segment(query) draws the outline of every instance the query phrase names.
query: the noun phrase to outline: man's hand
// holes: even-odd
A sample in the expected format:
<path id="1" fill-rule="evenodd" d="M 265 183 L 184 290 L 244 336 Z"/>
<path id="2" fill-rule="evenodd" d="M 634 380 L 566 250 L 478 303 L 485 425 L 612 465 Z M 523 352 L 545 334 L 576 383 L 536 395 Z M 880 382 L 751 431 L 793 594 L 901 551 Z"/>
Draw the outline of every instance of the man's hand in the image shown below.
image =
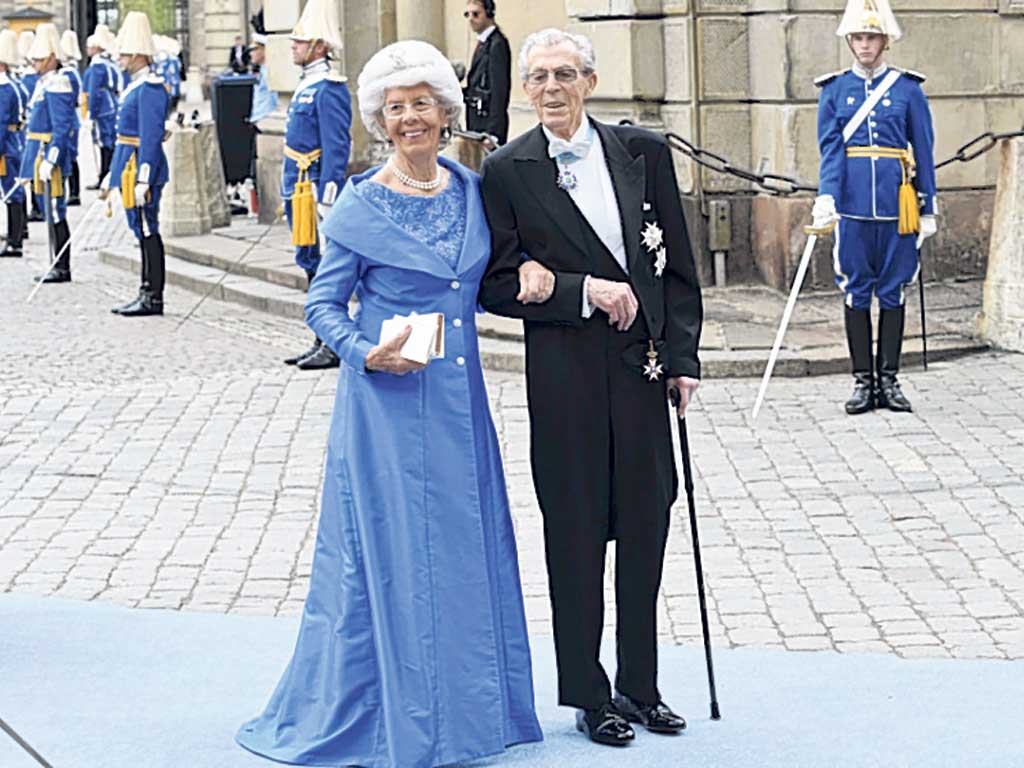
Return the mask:
<path id="1" fill-rule="evenodd" d="M 609 325 L 615 325 L 620 332 L 628 331 L 636 319 L 638 308 L 638 302 L 629 283 L 612 281 L 591 277 L 587 283 L 587 301 L 592 305 L 604 311 L 609 316 Z"/>
<path id="2" fill-rule="evenodd" d="M 134 188 L 135 203 L 136 207 L 142 207 L 146 205 L 146 196 L 150 188 L 150 184 L 137 183 Z"/>
<path id="3" fill-rule="evenodd" d="M 385 343 L 372 348 L 365 359 L 364 365 L 367 370 L 385 372 L 399 376 L 403 376 L 410 372 L 422 370 L 427 366 L 407 359 L 401 356 L 401 349 L 412 333 L 412 327 L 408 326 L 400 335 Z"/>
<path id="4" fill-rule="evenodd" d="M 926 240 L 937 233 L 937 221 L 935 215 L 923 215 L 920 219 L 920 229 L 916 243 L 917 250 L 920 250 Z"/>
<path id="5" fill-rule="evenodd" d="M 556 280 L 554 273 L 535 261 L 529 260 L 522 263 L 519 268 L 519 292 L 516 298 L 521 304 L 539 304 L 548 301 L 554 293 Z"/>
<path id="6" fill-rule="evenodd" d="M 332 207 L 322 203 L 317 203 L 317 211 L 319 218 L 321 222 L 326 220 L 332 209 Z"/>
<path id="7" fill-rule="evenodd" d="M 688 406 L 696 392 L 700 384 L 700 380 L 682 376 L 668 379 L 667 386 L 670 392 L 674 388 L 679 392 L 680 400 L 678 408 L 678 415 L 680 419 L 685 418 L 685 413 Z"/>
<path id="8" fill-rule="evenodd" d="M 812 224 L 815 229 L 826 229 L 839 220 L 834 199 L 831 195 L 820 195 L 816 198 L 812 211 Z"/>
<path id="9" fill-rule="evenodd" d="M 45 181 L 51 178 L 55 165 L 47 160 L 43 160 L 40 164 L 39 169 L 39 178 Z"/>

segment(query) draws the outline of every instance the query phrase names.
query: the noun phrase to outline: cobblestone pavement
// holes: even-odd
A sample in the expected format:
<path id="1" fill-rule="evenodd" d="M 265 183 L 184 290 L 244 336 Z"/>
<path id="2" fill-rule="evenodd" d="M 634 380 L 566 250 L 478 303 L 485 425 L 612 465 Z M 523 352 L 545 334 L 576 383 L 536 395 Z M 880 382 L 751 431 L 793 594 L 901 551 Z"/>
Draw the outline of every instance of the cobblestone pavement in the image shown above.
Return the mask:
<path id="1" fill-rule="evenodd" d="M 107 307 L 134 294 L 135 279 L 84 254 L 76 257 L 74 285 L 46 286 L 30 306 L 23 302 L 42 257 L 0 264 L 0 322 L 4 331 L 0 371 L 0 591 L 108 601 L 135 607 L 293 615 L 301 610 L 311 564 L 322 463 L 336 375 L 299 373 L 278 363 L 282 356 L 309 343 L 301 324 L 210 301 L 181 329 L 176 325 L 197 297 L 177 290 L 167 294 L 170 316 L 130 321 L 110 315 Z M 838 402 L 848 394 L 847 377 L 776 381 L 755 430 L 748 419 L 757 380 L 708 381 L 689 419 L 698 476 L 697 498 L 715 636 L 719 645 L 872 651 L 912 656 L 1024 658 L 1024 417 L 1024 356 L 987 354 L 906 374 L 906 389 L 918 409 L 914 415 L 875 414 L 853 419 L 842 415 Z M 523 383 L 517 374 L 488 375 L 508 473 L 531 633 L 551 632 L 540 522 L 528 472 L 528 427 Z M 660 611 L 665 642 L 700 642 L 686 509 L 684 499 L 674 512 Z"/>

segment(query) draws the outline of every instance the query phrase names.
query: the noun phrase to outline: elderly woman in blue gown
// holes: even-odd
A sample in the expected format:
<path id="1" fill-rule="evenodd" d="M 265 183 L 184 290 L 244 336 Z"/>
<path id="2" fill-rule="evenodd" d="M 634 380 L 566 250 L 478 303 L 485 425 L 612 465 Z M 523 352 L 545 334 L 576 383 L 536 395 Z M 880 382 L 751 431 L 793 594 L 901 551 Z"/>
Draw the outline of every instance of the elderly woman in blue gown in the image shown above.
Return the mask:
<path id="1" fill-rule="evenodd" d="M 327 241 L 326 257 L 310 288 L 306 309 L 308 323 L 342 360 L 329 440 L 321 515 L 310 587 L 295 652 L 264 713 L 242 727 L 236 739 L 247 749 L 278 761 L 299 765 L 422 768 L 458 763 L 503 752 L 509 745 L 542 740 L 534 709 L 530 657 L 514 540 L 499 451 L 482 375 L 475 324 L 478 285 L 488 261 L 490 240 L 475 173 L 437 156 L 441 136 L 460 110 L 461 90 L 448 61 L 428 43 L 409 41 L 386 47 L 369 61 L 359 79 L 359 102 L 366 127 L 394 147 L 388 163 L 351 179 L 321 229 Z M 378 344 L 382 320 L 438 312 L 444 315 L 444 356 L 422 366 L 400 356 L 409 329 L 390 343 Z M 360 310 L 350 315 L 349 297 L 356 294 Z"/>

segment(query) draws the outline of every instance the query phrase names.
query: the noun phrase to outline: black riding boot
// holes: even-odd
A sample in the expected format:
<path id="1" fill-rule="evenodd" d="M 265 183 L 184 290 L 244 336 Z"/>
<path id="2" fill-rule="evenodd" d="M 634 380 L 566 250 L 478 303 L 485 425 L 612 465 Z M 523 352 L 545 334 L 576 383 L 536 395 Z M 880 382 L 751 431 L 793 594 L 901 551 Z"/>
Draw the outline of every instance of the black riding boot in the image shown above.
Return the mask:
<path id="1" fill-rule="evenodd" d="M 150 287 L 149 280 L 149 266 L 143 241 L 138 241 L 140 252 L 140 286 L 138 294 L 134 299 L 123 305 L 110 309 L 113 314 L 122 314 L 125 310 L 135 307 L 141 300 L 144 294 L 148 292 Z"/>
<path id="2" fill-rule="evenodd" d="M 72 206 L 81 206 L 80 191 L 80 175 L 78 161 L 72 163 L 71 175 L 68 178 L 68 192 L 67 205 Z"/>
<path id="3" fill-rule="evenodd" d="M 25 225 L 22 203 L 6 203 L 8 217 L 7 238 L 6 246 L 0 253 L 0 257 L 7 257 L 18 258 L 22 257 L 22 238 Z"/>
<path id="4" fill-rule="evenodd" d="M 50 283 L 62 283 L 71 281 L 70 261 L 71 251 L 70 245 L 64 248 L 70 239 L 70 232 L 68 224 L 65 219 L 53 225 L 54 242 L 55 254 L 64 251 L 47 274 L 35 278 L 37 282 Z"/>
<path id="5" fill-rule="evenodd" d="M 897 379 L 904 333 L 905 319 L 905 308 L 880 310 L 877 359 L 878 375 L 878 406 L 897 412 L 912 412 L 912 405 L 902 392 Z"/>
<path id="6" fill-rule="evenodd" d="M 163 244 L 159 234 L 147 237 L 142 241 L 143 261 L 145 266 L 146 282 L 140 291 L 140 295 L 136 302 L 122 309 L 119 314 L 125 317 L 153 316 L 163 314 L 163 293 L 165 281 L 165 258 Z"/>
<path id="7" fill-rule="evenodd" d="M 28 223 L 29 219 L 28 208 L 28 201 L 26 197 L 20 204 L 22 215 L 21 220 L 23 224 L 22 231 L 22 241 L 29 239 L 29 230 Z"/>
<path id="8" fill-rule="evenodd" d="M 109 171 L 112 160 L 113 152 L 113 148 L 100 147 L 100 167 L 98 170 L 98 179 L 96 183 L 87 187 L 90 190 L 99 190 Z"/>
<path id="9" fill-rule="evenodd" d="M 873 409 L 875 405 L 873 392 L 872 363 L 871 347 L 872 343 L 872 327 L 870 310 L 857 310 L 846 307 L 844 316 L 847 338 L 855 383 L 854 391 L 845 405 L 846 412 L 851 415 L 863 414 Z"/>

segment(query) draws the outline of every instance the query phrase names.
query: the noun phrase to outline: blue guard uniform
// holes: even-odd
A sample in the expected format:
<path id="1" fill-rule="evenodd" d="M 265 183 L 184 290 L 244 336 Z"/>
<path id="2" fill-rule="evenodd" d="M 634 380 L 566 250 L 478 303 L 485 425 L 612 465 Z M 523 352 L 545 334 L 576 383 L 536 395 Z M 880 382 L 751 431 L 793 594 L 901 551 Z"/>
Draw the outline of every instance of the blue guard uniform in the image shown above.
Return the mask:
<path id="1" fill-rule="evenodd" d="M 26 224 L 24 207 L 25 195 L 23 188 L 16 183 L 24 150 L 23 120 L 27 98 L 20 83 L 6 73 L 0 73 L 0 120 L 2 124 L 2 146 L 0 150 L 0 188 L 5 196 L 9 195 L 6 205 L 8 230 L 6 247 L 0 253 L 0 257 L 20 257 L 22 253 L 22 238 Z"/>
<path id="2" fill-rule="evenodd" d="M 159 209 L 162 190 L 168 179 L 168 163 L 162 146 L 168 105 L 168 91 L 164 79 L 148 68 L 139 71 L 121 95 L 117 118 L 117 139 L 110 172 L 109 187 L 120 191 L 129 226 L 139 242 L 142 253 L 142 284 L 136 301 L 113 311 L 122 315 L 162 314 L 164 279 L 164 250 L 159 231 Z M 144 199 L 137 199 L 136 187 L 141 184 L 148 185 Z"/>
<path id="3" fill-rule="evenodd" d="M 87 111 L 93 122 L 93 142 L 100 147 L 101 165 L 99 172 L 99 182 L 103 180 L 109 171 L 115 145 L 116 135 L 117 106 L 121 83 L 121 71 L 107 55 L 101 54 L 93 58 L 83 77 L 83 86 L 87 94 Z"/>
<path id="4" fill-rule="evenodd" d="M 316 205 L 331 207 L 345 183 L 350 151 L 351 101 L 345 79 L 332 73 L 326 59 L 321 59 L 305 67 L 289 107 L 287 117 L 281 194 L 296 248 L 296 262 L 312 278 L 320 263 L 320 251 L 317 233 L 304 238 L 300 229 L 308 235 L 315 226 L 315 206 L 312 211 L 313 220 L 309 221 L 310 209 L 305 183 L 309 181 Z M 303 211 L 294 210 L 302 205 Z"/>
<path id="5" fill-rule="evenodd" d="M 179 58 L 165 51 L 161 51 L 157 54 L 154 65 L 154 71 L 163 78 L 168 87 L 169 95 L 169 112 L 175 109 L 180 98 L 181 88 L 181 63 Z"/>
<path id="6" fill-rule="evenodd" d="M 847 306 L 856 310 L 870 309 L 873 293 L 884 310 L 903 307 L 905 286 L 916 280 L 919 266 L 916 230 L 900 235 L 900 190 L 906 186 L 912 166 L 916 165 L 914 201 L 921 216 L 936 214 L 936 178 L 933 153 L 934 135 L 930 109 L 921 85 L 925 77 L 912 71 L 895 71 L 886 67 L 870 74 L 860 66 L 815 80 L 821 88 L 818 117 L 818 136 L 821 155 L 820 194 L 833 196 L 840 219 L 835 240 L 834 264 L 837 284 L 844 293 Z M 895 78 L 847 141 L 843 132 L 862 106 L 890 77 Z"/>
<path id="7" fill-rule="evenodd" d="M 67 201 L 68 205 L 80 205 L 80 191 L 78 155 L 79 151 L 79 139 L 81 123 L 77 107 L 81 102 L 81 95 L 83 91 L 83 82 L 81 73 L 75 63 L 65 63 L 59 71 L 70 81 L 72 89 L 75 107 L 73 127 L 70 146 L 71 158 L 71 171 L 68 178 L 68 190 Z"/>
<path id="8" fill-rule="evenodd" d="M 25 148 L 19 178 L 32 180 L 32 191 L 40 211 L 44 210 L 43 199 L 46 181 L 50 181 L 54 255 L 62 249 L 70 236 L 66 215 L 66 198 L 65 179 L 70 175 L 72 166 L 72 136 L 77 123 L 76 104 L 71 83 L 68 77 L 56 70 L 40 77 L 30 101 Z M 70 280 L 70 248 L 67 248 L 52 270 L 43 279 L 49 282 L 66 282 Z M 44 161 L 54 166 L 49 179 L 42 178 L 41 165 Z"/>

